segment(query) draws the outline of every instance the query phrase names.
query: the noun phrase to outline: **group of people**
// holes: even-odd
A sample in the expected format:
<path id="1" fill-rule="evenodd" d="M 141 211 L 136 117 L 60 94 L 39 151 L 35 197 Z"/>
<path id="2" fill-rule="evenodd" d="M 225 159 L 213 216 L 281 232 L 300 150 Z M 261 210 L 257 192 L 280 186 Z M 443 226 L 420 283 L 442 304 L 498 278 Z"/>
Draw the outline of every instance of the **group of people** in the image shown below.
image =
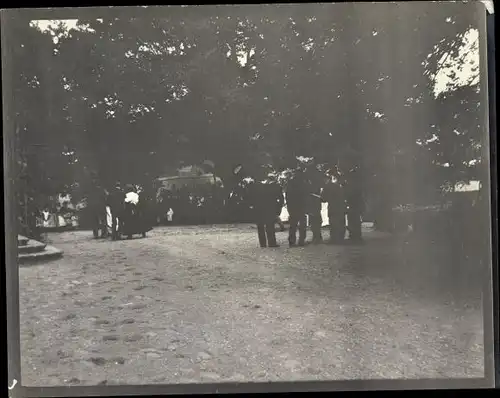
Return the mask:
<path id="1" fill-rule="evenodd" d="M 275 227 L 277 223 L 281 230 L 285 229 L 280 216 L 285 205 L 289 215 L 289 246 L 304 246 L 306 241 L 308 218 L 312 233 L 312 244 L 323 243 L 322 230 L 322 203 L 327 203 L 331 243 L 342 243 L 345 239 L 346 229 L 349 233 L 349 240 L 362 243 L 361 216 L 363 207 L 359 175 L 354 168 L 346 178 L 341 179 L 332 173 L 323 173 L 311 168 L 298 167 L 288 181 L 284 190 L 272 176 L 264 175 L 243 178 L 245 184 L 235 184 L 240 188 L 244 188 L 239 196 L 237 189 L 233 190 L 232 195 L 245 197 L 245 202 L 249 205 L 251 218 L 257 225 L 259 243 L 261 247 L 278 247 Z M 152 229 L 157 217 L 158 207 L 158 195 L 128 184 L 124 190 L 118 182 L 111 190 L 104 189 L 96 182 L 87 202 L 93 228 L 94 238 L 111 236 L 114 241 L 122 236 L 130 238 L 135 234 L 145 234 Z M 182 203 L 193 213 L 193 207 L 210 207 L 214 216 L 215 199 L 213 191 L 207 189 L 202 196 L 202 201 L 186 190 L 186 195 L 182 195 L 183 191 L 163 192 L 159 205 L 162 209 L 175 208 L 174 214 L 183 215 Z M 182 201 L 183 196 L 188 199 Z"/>
<path id="2" fill-rule="evenodd" d="M 147 232 L 152 229 L 152 215 L 150 209 L 150 199 L 146 192 L 142 191 L 136 187 L 128 184 L 124 190 L 119 182 L 110 190 L 105 189 L 95 183 L 92 192 L 88 198 L 88 208 L 91 218 L 93 233 L 95 238 L 106 238 L 111 235 L 112 240 L 117 240 L 124 236 L 130 239 L 134 234 L 141 234 L 144 238 Z"/>
<path id="3" fill-rule="evenodd" d="M 328 203 L 328 212 L 330 235 L 330 243 L 337 244 L 344 242 L 347 229 L 349 236 L 349 241 L 357 243 L 362 243 L 361 218 L 363 205 L 359 175 L 356 169 L 351 170 L 347 178 L 342 181 L 330 174 L 326 176 L 319 172 L 310 172 L 306 169 L 298 168 L 287 184 L 284 194 L 280 185 L 268 178 L 257 180 L 250 187 L 250 200 L 254 215 L 254 220 L 257 225 L 259 242 L 261 247 L 277 247 L 275 225 L 285 203 L 289 214 L 289 233 L 288 242 L 290 247 L 306 245 L 307 219 L 308 216 L 312 234 L 312 243 L 316 244 L 323 242 L 322 231 L 323 220 L 321 215 L 322 203 Z"/>

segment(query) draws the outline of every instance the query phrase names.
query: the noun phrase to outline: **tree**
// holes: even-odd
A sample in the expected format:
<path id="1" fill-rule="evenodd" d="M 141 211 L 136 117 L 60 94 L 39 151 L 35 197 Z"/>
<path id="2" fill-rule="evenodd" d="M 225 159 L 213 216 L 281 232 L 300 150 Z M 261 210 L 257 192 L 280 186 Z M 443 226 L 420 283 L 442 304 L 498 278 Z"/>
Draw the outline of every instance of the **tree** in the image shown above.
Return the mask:
<path id="1" fill-rule="evenodd" d="M 454 129 L 463 130 L 468 117 L 458 120 L 449 117 L 451 108 L 473 92 L 456 90 L 446 97 L 427 96 L 442 68 L 441 57 L 451 51 L 459 55 L 463 38 L 477 18 L 477 7 L 461 3 L 433 4 L 386 3 L 369 6 L 356 4 L 244 6 L 239 8 L 218 7 L 170 8 L 167 16 L 137 18 L 125 16 L 80 21 L 77 30 L 66 31 L 61 25 L 47 35 L 32 29 L 29 33 L 46 43 L 36 53 L 50 68 L 45 73 L 57 90 L 51 90 L 49 100 L 44 96 L 51 125 L 46 134 L 75 156 L 82 175 L 94 169 L 108 183 L 121 179 L 139 180 L 153 177 L 182 163 L 213 162 L 218 175 L 227 181 L 236 162 L 251 165 L 270 164 L 273 169 L 282 170 L 292 166 L 297 155 L 316 156 L 316 163 L 348 169 L 348 162 L 363 163 L 365 189 L 372 195 L 389 198 L 402 189 L 396 186 L 406 180 L 411 195 L 421 173 L 413 172 L 410 179 L 401 172 L 415 163 L 432 170 L 439 153 L 448 154 L 451 150 L 422 149 L 415 143 L 439 127 L 441 142 L 452 148 Z M 464 150 L 453 152 L 455 166 L 466 156 L 467 138 L 477 136 L 470 125 L 459 146 Z M 405 166 L 396 166 L 394 160 L 396 153 L 402 153 Z M 58 36 L 55 45 L 50 42 L 51 34 Z"/>
<path id="2" fill-rule="evenodd" d="M 10 76 L 10 82 L 13 92 L 11 105 L 15 138 L 15 153 L 17 168 L 15 172 L 18 217 L 21 227 L 21 232 L 29 236 L 36 236 L 36 215 L 41 205 L 46 205 L 49 198 L 57 193 L 62 193 L 70 187 L 72 182 L 71 175 L 76 165 L 68 160 L 63 132 L 66 126 L 64 121 L 54 118 L 54 110 L 62 108 L 61 94 L 62 88 L 55 77 L 50 60 L 52 47 L 51 39 L 41 35 L 29 26 L 29 19 L 15 13 L 6 17 L 7 29 L 7 38 L 10 42 L 10 70 L 14 73 Z"/>

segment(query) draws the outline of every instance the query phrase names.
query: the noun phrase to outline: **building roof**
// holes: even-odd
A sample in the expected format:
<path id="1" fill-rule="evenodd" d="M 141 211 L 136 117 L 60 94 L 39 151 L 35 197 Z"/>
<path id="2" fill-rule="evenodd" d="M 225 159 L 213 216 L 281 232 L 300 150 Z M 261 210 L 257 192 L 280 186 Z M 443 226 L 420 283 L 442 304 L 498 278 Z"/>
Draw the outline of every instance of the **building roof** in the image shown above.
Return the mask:
<path id="1" fill-rule="evenodd" d="M 481 182 L 479 181 L 471 181 L 467 184 L 463 183 L 459 183 L 455 184 L 455 192 L 470 192 L 479 191 L 481 188 Z"/>
<path id="2" fill-rule="evenodd" d="M 213 179 L 214 177 L 212 173 L 205 173 L 207 174 L 195 175 L 186 175 L 162 177 L 157 178 L 158 181 L 168 181 L 176 180 L 197 179 L 205 179 L 209 178 Z M 221 179 L 217 177 L 217 181 Z"/>

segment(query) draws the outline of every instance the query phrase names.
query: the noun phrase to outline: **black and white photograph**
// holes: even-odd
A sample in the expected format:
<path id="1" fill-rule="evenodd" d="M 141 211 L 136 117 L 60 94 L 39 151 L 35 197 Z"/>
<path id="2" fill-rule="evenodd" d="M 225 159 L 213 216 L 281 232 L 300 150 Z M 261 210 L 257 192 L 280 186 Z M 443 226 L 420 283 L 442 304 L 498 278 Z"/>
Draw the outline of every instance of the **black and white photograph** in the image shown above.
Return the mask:
<path id="1" fill-rule="evenodd" d="M 484 3 L 478 1 L 170 6 L 2 10 L 2 52 L 4 120 L 5 187 L 13 225 L 4 232 L 17 238 L 17 258 L 7 265 L 18 281 L 20 365 L 22 386 L 30 387 L 368 380 L 481 379 L 488 376 L 490 342 L 492 271 L 490 160 Z"/>

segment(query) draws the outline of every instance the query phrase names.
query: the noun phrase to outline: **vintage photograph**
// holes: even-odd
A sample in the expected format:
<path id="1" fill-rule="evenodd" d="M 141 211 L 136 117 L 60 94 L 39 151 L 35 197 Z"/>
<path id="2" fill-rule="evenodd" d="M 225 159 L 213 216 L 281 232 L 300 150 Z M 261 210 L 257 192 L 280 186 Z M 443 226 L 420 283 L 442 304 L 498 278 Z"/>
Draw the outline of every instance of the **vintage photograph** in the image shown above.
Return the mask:
<path id="1" fill-rule="evenodd" d="M 480 55 L 486 42 L 480 33 L 485 11 L 480 2 L 416 2 L 243 5 L 66 9 L 67 17 L 48 18 L 47 10 L 2 10 L 2 63 L 10 91 L 3 94 L 13 151 L 4 146 L 4 157 L 11 157 L 17 251 L 15 270 L 19 275 L 19 307 L 22 386 L 62 386 L 391 379 L 464 379 L 485 377 L 485 323 L 484 302 L 487 271 L 491 273 L 490 184 L 486 81 Z"/>

